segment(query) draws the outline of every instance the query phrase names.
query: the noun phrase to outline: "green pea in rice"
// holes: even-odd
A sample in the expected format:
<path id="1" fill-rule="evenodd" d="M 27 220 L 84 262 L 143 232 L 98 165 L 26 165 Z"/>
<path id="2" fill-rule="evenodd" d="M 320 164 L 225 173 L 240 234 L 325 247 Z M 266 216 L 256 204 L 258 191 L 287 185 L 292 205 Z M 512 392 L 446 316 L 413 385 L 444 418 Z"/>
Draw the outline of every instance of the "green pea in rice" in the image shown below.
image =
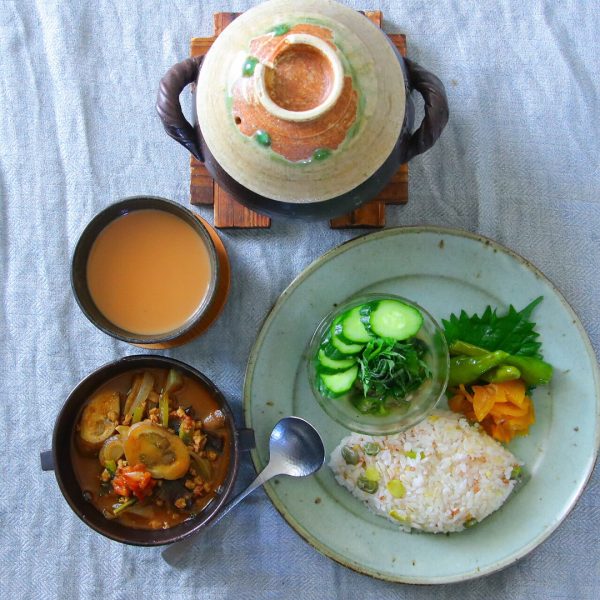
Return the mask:
<path id="1" fill-rule="evenodd" d="M 413 529 L 436 533 L 460 531 L 482 520 L 500 507 L 511 493 L 516 483 L 511 477 L 514 469 L 519 469 L 522 463 L 508 450 L 488 435 L 477 425 L 470 425 L 463 416 L 445 411 L 436 411 L 425 420 L 407 431 L 395 435 L 376 437 L 360 434 L 353 434 L 343 439 L 338 447 L 332 452 L 329 465 L 338 481 L 375 513 L 387 518 L 405 530 Z M 345 446 L 344 456 L 359 456 L 349 464 L 341 453 Z M 373 444 L 380 446 L 375 455 Z"/>

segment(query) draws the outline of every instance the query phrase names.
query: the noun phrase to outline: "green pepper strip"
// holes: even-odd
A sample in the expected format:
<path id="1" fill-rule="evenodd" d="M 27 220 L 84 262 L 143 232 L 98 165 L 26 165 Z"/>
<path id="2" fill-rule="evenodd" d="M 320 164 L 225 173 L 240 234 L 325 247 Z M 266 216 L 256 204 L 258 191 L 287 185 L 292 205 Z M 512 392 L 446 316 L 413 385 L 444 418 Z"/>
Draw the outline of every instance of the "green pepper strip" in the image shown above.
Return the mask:
<path id="1" fill-rule="evenodd" d="M 450 361 L 450 372 L 448 386 L 454 387 L 460 384 L 469 384 L 474 382 L 480 378 L 485 373 L 491 369 L 505 363 L 509 356 L 506 352 L 500 351 L 489 353 L 477 357 L 467 356 L 454 356 Z"/>
<path id="2" fill-rule="evenodd" d="M 164 427 L 168 427 L 169 423 L 169 395 L 167 391 L 163 391 L 159 398 L 159 410 L 161 417 L 161 423 Z"/>
<path id="3" fill-rule="evenodd" d="M 132 506 L 137 502 L 137 498 L 131 498 L 126 501 L 118 505 L 113 506 L 113 513 L 116 517 L 117 516 Z"/>
<path id="4" fill-rule="evenodd" d="M 482 377 L 483 380 L 489 383 L 499 383 L 517 380 L 522 376 L 520 370 L 515 367 L 507 365 L 502 365 L 491 370 L 485 373 Z"/>
<path id="5" fill-rule="evenodd" d="M 513 356 L 511 355 L 505 362 L 510 365 L 519 369 L 521 373 L 521 377 L 527 384 L 532 386 L 539 385 L 545 385 L 551 381 L 553 373 L 553 366 L 539 359 L 531 357 Z"/>
<path id="6" fill-rule="evenodd" d="M 490 369 L 496 366 L 507 365 L 519 369 L 521 377 L 527 385 L 542 385 L 546 384 L 551 380 L 553 373 L 553 367 L 548 363 L 540 359 L 533 357 L 517 356 L 504 353 L 506 356 L 501 362 L 495 365 L 491 365 Z M 451 359 L 451 368 L 450 381 L 449 385 L 454 385 L 471 383 L 477 379 L 477 377 L 468 381 L 463 381 L 461 377 L 463 373 L 459 366 L 467 361 L 459 361 L 454 368 L 458 370 L 453 378 L 452 367 L 453 361 L 470 357 L 481 360 L 484 356 L 496 353 L 488 353 L 486 350 L 465 342 L 460 341 L 456 341 L 449 345 L 450 352 L 455 358 Z M 484 373 L 482 372 L 478 377 Z"/>

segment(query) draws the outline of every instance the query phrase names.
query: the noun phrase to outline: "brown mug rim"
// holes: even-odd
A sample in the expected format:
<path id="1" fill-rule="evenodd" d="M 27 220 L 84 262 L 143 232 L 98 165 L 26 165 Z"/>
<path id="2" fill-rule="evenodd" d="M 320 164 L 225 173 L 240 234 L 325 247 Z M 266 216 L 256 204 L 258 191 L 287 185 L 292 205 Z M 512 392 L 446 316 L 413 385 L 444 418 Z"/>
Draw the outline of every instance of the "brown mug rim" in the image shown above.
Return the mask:
<path id="1" fill-rule="evenodd" d="M 246 431 L 237 429 L 232 410 L 224 396 L 214 383 L 205 375 L 193 367 L 176 359 L 157 355 L 130 355 L 105 364 L 91 372 L 78 383 L 68 395 L 56 419 L 52 439 L 52 465 L 45 464 L 42 456 L 43 470 L 53 469 L 60 491 L 74 513 L 93 530 L 114 541 L 137 546 L 159 546 L 179 541 L 198 531 L 214 519 L 225 505 L 233 490 L 238 474 L 241 450 L 240 433 Z M 71 438 L 76 419 L 89 395 L 112 377 L 144 367 L 149 368 L 177 368 L 206 387 L 219 404 L 225 415 L 231 433 L 230 448 L 230 464 L 226 478 L 222 485 L 222 492 L 217 496 L 196 516 L 170 528 L 153 530 L 128 527 L 115 521 L 105 519 L 95 506 L 84 499 L 82 490 L 75 476 L 71 457 L 72 447 Z"/>
<path id="2" fill-rule="evenodd" d="M 139 195 L 122 198 L 101 210 L 89 222 L 81 233 L 71 258 L 71 287 L 78 306 L 89 321 L 96 327 L 113 338 L 132 344 L 159 344 L 176 340 L 184 336 L 195 328 L 210 308 L 215 300 L 220 274 L 219 259 L 212 238 L 204 225 L 193 212 L 177 203 L 159 196 Z M 146 210 L 149 209 L 161 210 L 178 217 L 191 226 L 202 239 L 208 251 L 211 269 L 211 275 L 208 289 L 201 303 L 192 315 L 179 327 L 164 334 L 143 335 L 128 331 L 112 323 L 95 304 L 88 289 L 86 272 L 89 253 L 96 239 L 103 229 L 119 217 L 136 210 Z"/>

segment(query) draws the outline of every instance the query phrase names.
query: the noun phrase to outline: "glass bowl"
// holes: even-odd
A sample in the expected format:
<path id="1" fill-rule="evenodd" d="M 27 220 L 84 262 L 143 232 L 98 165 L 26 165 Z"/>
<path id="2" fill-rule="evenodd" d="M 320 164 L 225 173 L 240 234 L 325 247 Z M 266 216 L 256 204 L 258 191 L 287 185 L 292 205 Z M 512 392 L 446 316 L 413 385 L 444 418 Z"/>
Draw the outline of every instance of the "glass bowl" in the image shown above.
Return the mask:
<path id="1" fill-rule="evenodd" d="M 433 410 L 446 389 L 449 372 L 449 356 L 447 344 L 442 330 L 429 313 L 416 303 L 400 296 L 379 293 L 362 295 L 351 299 L 338 306 L 320 322 L 310 341 L 307 356 L 310 385 L 315 398 L 326 413 L 335 421 L 351 431 L 372 435 L 387 435 L 408 429 L 424 419 Z M 400 405 L 389 407 L 387 414 L 372 414 L 360 412 L 353 402 L 363 398 L 364 394 L 360 389 L 353 387 L 349 392 L 337 397 L 332 397 L 323 393 L 320 383 L 320 367 L 317 358 L 321 344 L 328 335 L 333 321 L 342 314 L 359 305 L 388 299 L 397 300 L 418 310 L 423 315 L 423 323 L 414 337 L 424 345 L 425 353 L 422 358 L 429 368 L 431 375 L 417 388 L 408 394 Z"/>

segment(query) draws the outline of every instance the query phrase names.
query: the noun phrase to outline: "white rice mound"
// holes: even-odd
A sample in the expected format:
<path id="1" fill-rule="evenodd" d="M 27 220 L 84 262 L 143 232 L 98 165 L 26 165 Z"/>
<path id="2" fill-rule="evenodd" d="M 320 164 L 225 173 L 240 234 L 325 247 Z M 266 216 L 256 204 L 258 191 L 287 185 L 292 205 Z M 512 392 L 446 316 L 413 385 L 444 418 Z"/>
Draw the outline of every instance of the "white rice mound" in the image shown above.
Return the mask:
<path id="1" fill-rule="evenodd" d="M 329 464 L 338 483 L 345 487 L 375 513 L 388 519 L 407 531 L 413 529 L 435 533 L 456 532 L 481 521 L 500 507 L 511 493 L 516 482 L 511 476 L 514 468 L 522 464 L 513 454 L 488 435 L 477 425 L 470 425 L 463 416 L 445 411 L 436 411 L 425 420 L 407 431 L 393 435 L 380 437 L 358 434 L 353 434 L 343 439 L 331 455 Z M 370 478 L 379 477 L 377 491 L 369 494 L 358 487 L 357 482 L 369 467 Z M 348 446 L 357 452 L 359 459 L 356 465 L 347 464 L 342 454 L 343 446 Z M 364 445 L 369 442 L 377 443 L 381 450 L 374 456 L 365 454 Z M 399 480 L 402 485 L 395 483 L 391 486 L 401 498 L 395 496 L 387 489 L 391 480 Z"/>

